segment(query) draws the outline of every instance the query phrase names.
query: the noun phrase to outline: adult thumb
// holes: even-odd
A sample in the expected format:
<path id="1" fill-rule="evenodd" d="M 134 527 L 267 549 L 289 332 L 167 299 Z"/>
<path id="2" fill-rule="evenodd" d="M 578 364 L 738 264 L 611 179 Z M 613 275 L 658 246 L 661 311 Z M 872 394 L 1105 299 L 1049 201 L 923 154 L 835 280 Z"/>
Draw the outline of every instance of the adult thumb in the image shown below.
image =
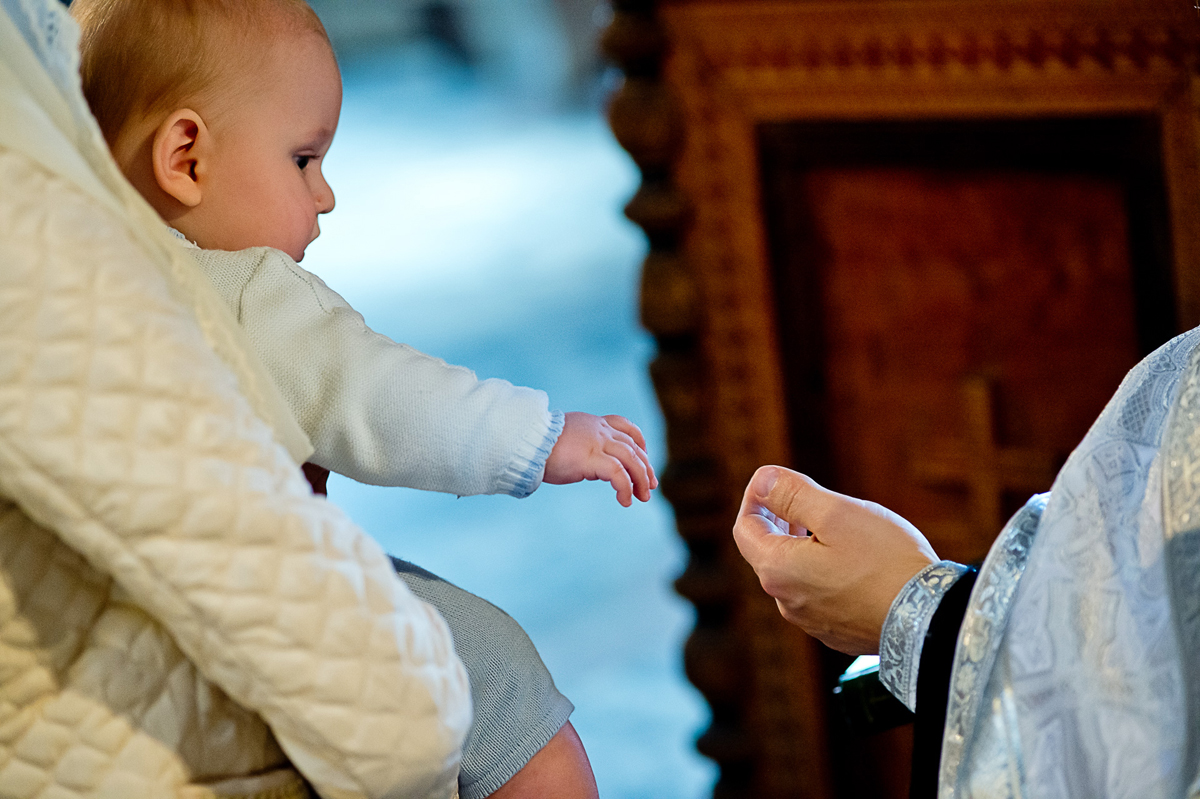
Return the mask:
<path id="1" fill-rule="evenodd" d="M 821 508 L 827 505 L 832 494 L 807 476 L 781 466 L 764 466 L 757 470 L 750 483 L 750 493 L 754 494 L 756 504 L 795 527 L 810 528 L 814 520 L 818 518 Z"/>

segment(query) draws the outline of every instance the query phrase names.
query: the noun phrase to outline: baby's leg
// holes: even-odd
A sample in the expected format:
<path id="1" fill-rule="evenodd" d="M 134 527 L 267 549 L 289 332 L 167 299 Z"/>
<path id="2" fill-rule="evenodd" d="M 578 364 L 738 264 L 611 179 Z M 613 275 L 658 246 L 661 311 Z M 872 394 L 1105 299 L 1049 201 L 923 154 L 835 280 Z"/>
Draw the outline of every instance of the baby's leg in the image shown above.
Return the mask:
<path id="1" fill-rule="evenodd" d="M 552 678 L 526 633 L 511 617 L 493 605 L 408 562 L 392 558 L 397 572 L 416 596 L 434 606 L 446 620 L 452 632 L 455 648 L 466 667 L 471 685 L 475 718 L 464 745 L 460 781 L 460 799 L 479 799 L 494 794 L 505 799 L 536 797 L 543 799 L 596 797 L 594 777 L 581 743 L 567 720 L 574 706 L 555 688 Z"/>
<path id="2" fill-rule="evenodd" d="M 593 774 L 584 748 L 571 723 L 567 722 L 553 738 L 511 779 L 497 791 L 491 794 L 491 799 L 524 799 L 528 797 L 577 797 L 589 799 L 598 799 L 598 792 Z"/>

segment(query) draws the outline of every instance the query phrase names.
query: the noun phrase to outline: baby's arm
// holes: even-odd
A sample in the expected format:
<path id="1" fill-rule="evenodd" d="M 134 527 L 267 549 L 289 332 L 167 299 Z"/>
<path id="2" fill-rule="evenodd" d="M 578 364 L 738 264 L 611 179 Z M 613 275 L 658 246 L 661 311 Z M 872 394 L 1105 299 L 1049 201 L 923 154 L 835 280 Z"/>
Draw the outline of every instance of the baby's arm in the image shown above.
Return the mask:
<path id="1" fill-rule="evenodd" d="M 650 490 L 657 487 L 658 481 L 645 450 L 645 440 L 639 428 L 621 416 L 611 415 L 600 417 L 585 413 L 566 413 L 563 429 L 546 462 L 543 482 L 554 484 L 574 483 L 583 480 L 603 480 L 612 484 L 622 505 L 629 508 L 634 496 L 644 502 L 649 500 Z"/>
<path id="2" fill-rule="evenodd" d="M 281 252 L 263 247 L 239 252 L 192 251 L 237 316 L 250 341 L 314 446 L 313 462 L 362 482 L 443 491 L 461 495 L 503 493 L 524 497 L 540 484 L 543 466 L 561 431 L 563 414 L 550 412 L 546 394 L 499 380 L 479 380 L 469 369 L 453 366 L 371 331 L 345 300 Z"/>

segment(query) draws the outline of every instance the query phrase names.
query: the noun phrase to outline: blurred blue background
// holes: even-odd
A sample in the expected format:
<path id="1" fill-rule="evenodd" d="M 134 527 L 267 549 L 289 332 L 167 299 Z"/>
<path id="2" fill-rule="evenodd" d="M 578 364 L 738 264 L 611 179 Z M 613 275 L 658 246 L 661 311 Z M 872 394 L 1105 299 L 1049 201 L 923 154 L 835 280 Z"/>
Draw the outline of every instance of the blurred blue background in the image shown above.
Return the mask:
<path id="1" fill-rule="evenodd" d="M 329 26 L 343 69 L 346 94 L 341 125 L 324 170 L 337 195 L 337 211 L 322 219 L 322 235 L 308 250 L 304 263 L 350 301 L 377 331 L 487 376 L 544 389 L 556 409 L 623 414 L 643 427 L 656 467 L 663 467 L 662 421 L 646 374 L 654 343 L 636 324 L 636 288 L 645 239 L 620 213 L 639 182 L 635 166 L 613 140 L 602 114 L 602 100 L 614 79 L 595 56 L 595 40 L 607 11 L 589 0 L 576 2 L 573 30 L 563 0 L 555 3 L 478 3 L 474 20 L 452 6 L 339 0 L 313 4 Z M 411 560 L 503 607 L 527 629 L 576 712 L 572 717 L 591 759 L 605 799 L 697 799 L 710 794 L 716 768 L 694 751 L 694 739 L 708 723 L 707 708 L 682 675 L 682 643 L 693 623 L 692 608 L 670 589 L 686 558 L 663 498 L 623 510 L 606 483 L 543 487 L 528 499 L 453 496 L 362 486 L 334 476 L 329 495 L 395 555 Z"/>

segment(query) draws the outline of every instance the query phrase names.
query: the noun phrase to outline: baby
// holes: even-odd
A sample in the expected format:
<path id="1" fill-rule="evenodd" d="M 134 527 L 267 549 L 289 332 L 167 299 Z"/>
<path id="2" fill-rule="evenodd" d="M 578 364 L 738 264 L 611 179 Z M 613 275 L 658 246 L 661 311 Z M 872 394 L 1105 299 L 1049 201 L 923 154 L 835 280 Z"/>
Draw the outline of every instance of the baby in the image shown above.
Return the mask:
<path id="1" fill-rule="evenodd" d="M 609 481 L 622 505 L 646 499 L 657 484 L 639 428 L 619 416 L 550 412 L 546 394 L 498 380 L 478 380 L 472 373 L 375 334 L 340 296 L 296 264 L 319 233 L 318 216 L 334 209 L 334 196 L 321 172 L 338 123 L 343 89 L 334 55 L 320 21 L 302 0 L 76 0 L 71 10 L 81 27 L 81 69 L 85 94 L 122 172 L 188 247 L 228 303 L 314 447 L 313 463 L 364 482 L 467 494 L 504 493 L 525 497 L 543 482 Z M 519 795 L 522 775 L 534 774 L 529 793 L 536 796 L 539 778 L 577 787 L 561 795 L 588 795 L 595 790 L 586 758 L 566 718 L 572 707 L 555 689 L 523 630 L 490 605 L 408 564 L 397 568 L 411 588 L 445 615 L 472 682 L 477 722 L 464 747 L 460 788 L 464 799 L 490 794 L 501 787 Z"/>
<path id="2" fill-rule="evenodd" d="M 313 463 L 366 483 L 436 490 L 463 495 L 502 493 L 525 497 L 542 482 L 558 484 L 597 479 L 611 482 L 622 505 L 646 499 L 657 484 L 639 428 L 618 416 L 549 412 L 545 394 L 497 380 L 478 381 L 473 374 L 375 334 L 340 296 L 296 264 L 319 233 L 317 216 L 332 210 L 335 198 L 320 169 L 339 122 L 341 76 L 322 26 L 305 4 L 291 0 L 182 2 L 139 0 L 79 0 L 71 8 L 82 28 L 84 91 L 121 170 L 180 237 L 199 246 L 194 255 L 232 309 L 314 447 Z"/>

